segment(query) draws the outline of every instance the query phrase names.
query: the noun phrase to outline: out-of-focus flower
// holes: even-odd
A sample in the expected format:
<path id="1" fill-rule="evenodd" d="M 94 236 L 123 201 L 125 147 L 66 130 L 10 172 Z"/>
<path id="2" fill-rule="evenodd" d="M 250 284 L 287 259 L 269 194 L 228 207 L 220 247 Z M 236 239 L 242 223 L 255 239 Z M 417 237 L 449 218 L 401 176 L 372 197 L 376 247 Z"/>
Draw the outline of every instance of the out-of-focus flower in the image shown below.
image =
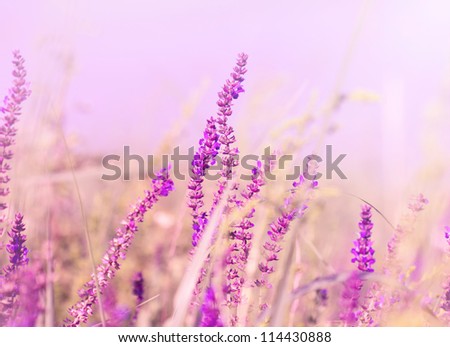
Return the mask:
<path id="1" fill-rule="evenodd" d="M 364 301 L 360 305 L 361 309 L 359 313 L 359 326 L 369 327 L 370 326 L 375 326 L 380 323 L 381 316 L 381 312 L 385 305 L 386 295 L 384 290 L 380 283 L 376 282 L 372 282 L 371 286 L 367 291 L 365 295 Z"/>
<path id="2" fill-rule="evenodd" d="M 446 226 L 445 229 L 444 236 L 449 246 L 450 246 L 450 227 L 448 226 Z"/>
<path id="3" fill-rule="evenodd" d="M 374 272 L 372 266 L 375 262 L 373 255 L 375 252 L 372 246 L 373 243 L 371 239 L 373 224 L 371 221 L 371 207 L 367 205 L 363 205 L 361 213 L 361 221 L 359 222 L 359 226 L 360 230 L 359 237 L 354 243 L 354 247 L 351 251 L 354 257 L 351 261 L 358 264 L 358 270 L 365 272 Z"/>
<path id="4" fill-rule="evenodd" d="M 133 289 L 133 293 L 136 297 L 137 301 L 136 299 L 138 305 L 143 302 L 144 294 L 144 279 L 142 273 L 143 272 L 137 272 L 133 277 L 132 281 Z"/>
<path id="5" fill-rule="evenodd" d="M 315 303 L 319 306 L 326 306 L 328 301 L 328 290 L 326 289 L 318 289 L 316 290 Z"/>
<path id="6" fill-rule="evenodd" d="M 450 312 L 450 276 L 446 281 L 443 286 L 444 292 L 442 296 L 442 300 L 441 307 L 444 311 L 449 312 Z"/>
<path id="7" fill-rule="evenodd" d="M 205 294 L 204 302 L 201 308 L 201 319 L 200 326 L 205 327 L 222 327 L 223 325 L 220 316 L 220 312 L 217 305 L 215 294 L 213 288 L 210 286 L 206 289 Z"/>
<path id="8" fill-rule="evenodd" d="M 24 267 L 24 266 L 17 267 L 6 276 L 0 276 L 0 326 L 9 326 L 30 327 L 35 326 L 39 315 L 43 312 L 43 306 L 40 300 L 45 283 L 41 274 L 43 269 L 38 262 L 34 262 L 31 266 Z"/>
<path id="9" fill-rule="evenodd" d="M 277 244 L 284 238 L 284 235 L 288 232 L 289 226 L 292 221 L 296 215 L 296 210 L 292 210 L 288 212 L 283 212 L 281 216 L 277 218 L 277 220 L 271 223 L 269 231 L 267 233 L 269 237 L 270 241 L 266 241 L 263 246 L 263 247 L 267 253 L 264 262 L 259 263 L 259 269 L 262 273 L 267 275 L 274 272 L 274 268 L 270 263 L 278 260 L 278 254 L 283 248 Z M 266 282 L 262 280 L 257 282 L 258 285 L 262 285 Z"/>
<path id="10" fill-rule="evenodd" d="M 423 210 L 429 202 L 422 194 L 418 194 L 418 195 L 411 198 L 408 204 L 408 212 L 403 215 L 401 221 L 395 228 L 394 234 L 388 243 L 388 250 L 386 260 L 386 264 L 383 268 L 384 274 L 393 274 L 397 277 L 401 271 L 398 261 L 397 257 L 398 249 L 401 239 L 407 234 L 411 232 L 414 228 L 418 213 Z"/>
<path id="11" fill-rule="evenodd" d="M 441 308 L 448 313 L 449 319 L 449 323 L 450 321 L 450 275 L 446 280 L 443 285 L 444 292 L 442 296 L 442 299 Z M 450 254 L 450 227 L 446 225 L 444 235 L 449 247 L 448 252 L 449 256 Z"/>
<path id="12" fill-rule="evenodd" d="M 144 280 L 142 272 L 138 272 L 133 275 L 132 282 L 133 295 L 136 296 L 136 307 L 134 311 L 133 321 L 136 321 L 138 317 L 140 305 L 143 301 L 144 297 Z"/>
<path id="13" fill-rule="evenodd" d="M 416 196 L 412 198 L 409 202 L 408 207 L 411 211 L 415 212 L 419 212 L 422 211 L 429 202 L 429 200 L 428 199 L 424 197 L 422 193 L 421 193 Z"/>
<path id="14" fill-rule="evenodd" d="M 18 287 L 16 282 L 15 273 L 13 273 L 7 278 L 0 276 L 0 326 L 7 326 L 10 318 L 12 314 L 15 303 L 15 299 L 18 291 Z"/>
<path id="15" fill-rule="evenodd" d="M 13 326 L 30 327 L 35 326 L 38 317 L 42 310 L 39 302 L 41 293 L 40 292 L 41 288 L 36 278 L 36 273 L 29 268 L 25 270 L 21 270 L 17 279 L 18 297 L 16 315 L 13 322 L 11 322 Z"/>
<path id="16" fill-rule="evenodd" d="M 308 185 L 305 189 L 305 198 L 299 207 L 292 207 L 294 197 L 299 189 L 307 184 L 303 176 L 300 176 L 299 180 L 293 183 L 291 193 L 285 202 L 285 209 L 277 219 L 270 224 L 270 228 L 267 232 L 268 240 L 264 243 L 263 247 L 265 251 L 265 257 L 264 261 L 260 262 L 258 266 L 261 273 L 261 278 L 255 281 L 255 286 L 270 286 L 266 277 L 274 271 L 274 267 L 272 263 L 279 260 L 278 254 L 282 249 L 280 243 L 284 238 L 289 229 L 291 222 L 296 218 L 302 217 L 308 207 L 309 198 L 309 192 L 318 187 L 318 182 L 315 180 L 308 181 Z"/>
<path id="17" fill-rule="evenodd" d="M 131 312 L 127 307 L 119 305 L 117 301 L 116 289 L 112 286 L 107 286 L 109 287 L 104 288 L 102 299 L 103 308 L 107 318 L 106 325 L 110 327 L 127 326 L 130 321 Z"/>
<path id="18" fill-rule="evenodd" d="M 363 284 L 357 272 L 358 271 L 354 271 L 349 278 L 345 281 L 344 285 L 344 289 L 341 298 L 341 309 L 340 318 L 343 322 L 345 326 L 356 326 L 360 317 L 361 313 L 359 305 L 360 292 Z"/>
<path id="19" fill-rule="evenodd" d="M 17 212 L 12 228 L 8 233 L 10 240 L 6 247 L 7 252 L 10 254 L 9 258 L 10 264 L 3 269 L 4 273 L 6 277 L 8 276 L 19 268 L 27 265 L 29 260 L 28 255 L 28 250 L 26 246 L 25 247 L 26 235 L 22 233 L 25 231 L 25 226 L 23 222 L 23 215 Z"/>
<path id="20" fill-rule="evenodd" d="M 167 170 L 163 169 L 152 182 L 152 189 L 147 191 L 144 199 L 139 200 L 127 217 L 122 223 L 122 227 L 116 230 L 116 236 L 110 241 L 110 245 L 102 260 L 102 264 L 97 267 L 96 275 L 92 274 L 92 279 L 86 283 L 79 293 L 81 300 L 69 309 L 69 314 L 74 318 L 65 320 L 66 325 L 71 326 L 78 326 L 82 323 L 86 323 L 88 319 L 93 313 L 92 307 L 97 301 L 97 291 L 95 278 L 97 278 L 100 289 L 105 288 L 120 268 L 120 260 L 124 259 L 138 229 L 136 224 L 143 222 L 145 213 L 158 201 L 160 197 L 166 197 L 173 188 L 173 182 L 168 176 Z"/>

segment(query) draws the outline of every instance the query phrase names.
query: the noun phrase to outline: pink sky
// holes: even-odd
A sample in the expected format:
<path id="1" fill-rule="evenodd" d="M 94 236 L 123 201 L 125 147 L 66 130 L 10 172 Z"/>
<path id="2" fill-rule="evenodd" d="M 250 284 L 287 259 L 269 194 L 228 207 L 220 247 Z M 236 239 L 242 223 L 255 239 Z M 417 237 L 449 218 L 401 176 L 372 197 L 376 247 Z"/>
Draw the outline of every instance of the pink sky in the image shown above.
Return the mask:
<path id="1" fill-rule="evenodd" d="M 196 137 L 205 117 L 215 111 L 215 96 L 233 64 L 236 52 L 245 51 L 250 55 L 246 95 L 240 99 L 236 123 L 250 106 L 250 101 L 262 90 L 268 90 L 268 104 L 277 102 L 280 108 L 304 85 L 307 91 L 317 90 L 322 100 L 329 97 L 361 11 L 362 1 L 91 1 L 19 1 L 1 1 L 0 87 L 4 90 L 8 87 L 11 49 L 20 48 L 27 59 L 31 79 L 36 90 L 33 96 L 35 104 L 41 91 L 37 86 L 48 85 L 53 96 L 57 95 L 60 82 L 64 77 L 60 56 L 64 53 L 71 57 L 74 68 L 64 105 L 67 132 L 79 134 L 81 150 L 105 151 L 119 148 L 123 145 L 148 146 L 155 144 L 180 116 L 183 104 L 207 79 L 208 85 L 188 136 Z M 442 94 L 444 82 L 449 80 L 450 44 L 450 5 L 440 1 L 377 1 L 371 4 L 342 83 L 343 92 L 359 89 L 370 90 L 382 96 L 381 104 L 349 106 L 341 116 L 353 122 L 362 117 L 369 131 L 379 124 L 385 94 L 393 84 L 401 90 L 404 115 L 408 120 L 407 138 L 416 139 L 423 124 L 421 118 L 429 105 Z M 270 126 L 270 121 L 261 121 L 261 126 Z M 278 88 L 270 89 L 275 80 Z M 35 113 L 23 117 L 39 117 Z"/>

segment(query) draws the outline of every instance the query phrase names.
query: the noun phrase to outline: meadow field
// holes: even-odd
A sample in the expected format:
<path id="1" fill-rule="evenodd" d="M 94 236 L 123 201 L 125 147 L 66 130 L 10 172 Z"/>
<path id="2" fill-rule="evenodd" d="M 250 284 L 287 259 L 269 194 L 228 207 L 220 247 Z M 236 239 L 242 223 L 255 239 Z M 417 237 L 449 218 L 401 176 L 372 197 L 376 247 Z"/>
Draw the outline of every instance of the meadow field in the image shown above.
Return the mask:
<path id="1" fill-rule="evenodd" d="M 149 1 L 114 2 L 105 10 L 88 2 L 48 1 L 28 5 L 36 11 L 21 12 L 21 1 L 1 5 L 7 18 L 0 30 L 13 29 L 0 49 L 0 94 L 5 95 L 0 110 L 0 326 L 296 326 L 376 327 L 381 326 L 450 326 L 450 163 L 448 154 L 450 121 L 450 50 L 443 44 L 450 29 L 445 3 L 411 4 L 401 17 L 387 2 L 345 1 L 326 10 L 316 5 L 292 1 L 282 5 L 231 2 L 227 5 L 202 1 L 160 3 Z"/>

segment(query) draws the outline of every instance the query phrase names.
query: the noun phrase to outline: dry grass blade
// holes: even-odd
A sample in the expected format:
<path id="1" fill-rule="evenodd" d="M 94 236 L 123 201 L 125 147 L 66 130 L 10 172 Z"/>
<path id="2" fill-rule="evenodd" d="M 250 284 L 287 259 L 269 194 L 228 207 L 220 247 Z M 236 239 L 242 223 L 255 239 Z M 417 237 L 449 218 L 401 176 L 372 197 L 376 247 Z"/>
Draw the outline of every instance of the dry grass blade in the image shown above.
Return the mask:
<path id="1" fill-rule="evenodd" d="M 142 306 L 154 300 L 160 296 L 160 294 L 158 294 L 144 301 L 135 307 L 137 308 Z"/>
<path id="2" fill-rule="evenodd" d="M 366 200 L 362 198 L 350 193 L 345 193 L 348 195 L 356 198 L 368 205 L 372 207 L 389 225 L 394 231 L 395 229 L 394 225 L 390 222 L 384 214 L 372 204 Z"/>
<path id="3" fill-rule="evenodd" d="M 85 237 L 89 255 L 90 259 L 96 287 L 97 295 L 102 326 L 105 327 L 106 325 L 106 321 L 103 307 L 100 292 L 100 287 L 98 281 L 95 261 L 93 253 L 92 245 L 88 226 L 87 217 L 85 213 L 84 207 L 77 179 L 75 173 L 73 162 L 68 144 L 67 143 L 63 130 L 60 127 L 60 131 L 66 152 L 69 165 L 76 191 L 80 206 L 82 217 L 84 224 Z"/>
<path id="4" fill-rule="evenodd" d="M 295 241 L 293 241 L 297 238 L 298 230 L 298 220 L 293 227 L 292 232 L 288 234 L 288 238 L 285 243 L 289 245 L 288 252 L 284 263 L 283 270 L 283 274 L 278 284 L 276 293 L 273 301 L 272 308 L 273 306 L 272 313 L 270 319 L 270 326 L 283 326 L 283 317 L 286 311 L 286 306 L 290 303 L 289 296 L 287 295 L 290 276 L 291 274 L 291 266 L 295 263 L 294 259 L 295 251 Z"/>

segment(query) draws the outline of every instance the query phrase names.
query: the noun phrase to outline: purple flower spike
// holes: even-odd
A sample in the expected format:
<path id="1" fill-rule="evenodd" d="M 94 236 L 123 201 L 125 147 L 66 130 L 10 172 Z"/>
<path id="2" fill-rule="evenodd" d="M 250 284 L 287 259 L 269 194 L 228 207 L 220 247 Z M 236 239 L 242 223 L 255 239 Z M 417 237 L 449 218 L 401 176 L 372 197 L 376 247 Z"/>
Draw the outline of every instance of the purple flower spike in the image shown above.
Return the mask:
<path id="1" fill-rule="evenodd" d="M 22 107 L 22 103 L 28 98 L 31 93 L 28 84 L 25 79 L 27 73 L 24 64 L 25 60 L 21 55 L 19 51 L 13 51 L 13 61 L 14 69 L 12 73 L 14 78 L 12 87 L 9 91 L 9 94 L 4 98 L 3 107 L 0 107 L 0 111 L 2 114 L 2 121 L 0 125 L 0 196 L 6 197 L 10 192 L 7 184 L 10 180 L 7 173 L 11 168 L 9 162 L 13 156 L 13 151 L 9 148 L 15 143 L 14 139 L 17 132 L 15 125 L 21 113 Z M 6 210 L 8 206 L 5 202 L 0 202 L 0 212 Z M 0 222 L 5 221 L 5 216 L 0 216 Z M 0 228 L 0 236 L 4 229 Z"/>
<path id="2" fill-rule="evenodd" d="M 234 131 L 232 127 L 227 124 L 228 119 L 232 114 L 232 100 L 237 99 L 238 95 L 244 91 L 241 84 L 244 80 L 243 76 L 247 71 L 245 67 L 248 56 L 242 53 L 238 57 L 236 65 L 231 74 L 231 78 L 227 80 L 221 91 L 218 93 L 219 99 L 217 102 L 219 109 L 216 117 L 211 117 L 207 122 L 203 137 L 199 142 L 199 148 L 195 154 L 191 164 L 191 174 L 190 181 L 188 185 L 188 206 L 192 211 L 191 213 L 193 218 L 192 229 L 193 227 L 192 244 L 194 248 L 198 245 L 209 217 L 217 204 L 220 200 L 225 188 L 226 180 L 231 177 L 232 168 L 237 165 L 236 156 L 238 152 L 237 148 L 230 147 L 235 141 Z M 214 197 L 213 203 L 209 213 L 203 210 L 204 203 L 203 200 L 203 183 L 206 170 L 216 163 L 216 158 L 220 152 L 221 158 L 221 162 L 224 167 L 222 171 L 222 177 L 227 178 L 219 181 L 219 188 Z"/>
<path id="3" fill-rule="evenodd" d="M 276 220 L 270 224 L 270 228 L 267 232 L 268 239 L 263 245 L 265 256 L 264 261 L 260 262 L 258 266 L 261 273 L 261 278 L 256 280 L 255 281 L 255 285 L 259 287 L 265 286 L 270 287 L 271 285 L 267 280 L 268 275 L 274 272 L 274 268 L 273 263 L 279 260 L 278 254 L 282 249 L 281 243 L 288 231 L 291 223 L 296 218 L 301 218 L 304 214 L 308 206 L 307 206 L 310 198 L 309 193 L 318 187 L 318 182 L 315 180 L 311 180 L 305 188 L 304 192 L 306 197 L 302 204 L 299 207 L 293 208 L 293 200 L 299 188 L 304 186 L 306 182 L 303 176 L 300 176 L 299 180 L 293 182 L 291 192 L 284 204 L 284 210 Z"/>
<path id="4" fill-rule="evenodd" d="M 354 243 L 354 248 L 351 249 L 351 253 L 353 254 L 352 263 L 358 263 L 358 270 L 365 272 L 374 272 L 372 266 L 375 262 L 373 255 L 375 252 L 372 246 L 373 242 L 371 240 L 371 231 L 373 227 L 373 223 L 371 221 L 371 207 L 367 205 L 363 205 L 361 213 L 361 220 L 359 223 L 360 232 L 359 237 Z"/>
<path id="5" fill-rule="evenodd" d="M 23 233 L 25 230 L 25 226 L 23 222 L 23 215 L 17 212 L 12 229 L 8 233 L 10 240 L 9 244 L 7 244 L 6 249 L 10 256 L 9 258 L 10 264 L 3 269 L 5 276 L 8 276 L 19 268 L 27 265 L 29 260 L 27 254 L 28 256 L 28 248 L 24 245 L 27 237 Z"/>
<path id="6" fill-rule="evenodd" d="M 223 291 L 228 305 L 236 307 L 241 301 L 241 290 L 245 283 L 245 269 L 249 256 L 252 245 L 253 234 L 251 230 L 254 226 L 252 220 L 256 211 L 255 208 L 251 208 L 234 228 L 229 235 L 232 242 L 225 256 L 224 263 L 225 263 L 226 283 L 223 287 Z M 241 194 L 244 200 L 242 206 L 257 198 L 261 188 L 265 184 L 260 163 L 258 166 L 252 169 L 252 181 L 247 185 L 245 190 Z M 232 318 L 232 324 L 237 323 L 237 315 Z"/>
<path id="7" fill-rule="evenodd" d="M 267 233 L 269 240 L 264 243 L 263 247 L 266 253 L 265 260 L 258 265 L 259 269 L 262 274 L 262 278 L 254 282 L 258 286 L 263 286 L 267 284 L 266 277 L 273 272 L 274 272 L 274 268 L 271 263 L 278 260 L 278 253 L 283 249 L 279 244 L 283 239 L 285 234 L 287 233 L 291 222 L 296 216 L 296 212 L 297 211 L 293 210 L 288 212 L 283 212 L 281 216 L 275 221 L 270 224 L 270 228 Z"/>
<path id="8" fill-rule="evenodd" d="M 221 178 L 218 183 L 219 188 L 214 197 L 212 208 L 210 214 L 212 212 L 220 200 L 228 180 L 232 179 L 233 172 L 233 168 L 238 165 L 238 160 L 237 158 L 239 151 L 237 147 L 232 147 L 233 143 L 236 141 L 233 127 L 227 124 L 228 119 L 232 114 L 232 100 L 237 99 L 240 93 L 244 92 L 242 85 L 244 79 L 244 75 L 247 71 L 246 67 L 248 56 L 242 52 L 238 57 L 236 65 L 230 79 L 228 79 L 223 87 L 222 91 L 218 93 L 219 97 L 217 104 L 219 106 L 219 110 L 217 114 L 218 132 L 220 136 L 219 141 L 221 145 L 220 156 L 221 154 L 221 163 L 223 167 L 221 174 Z"/>
<path id="9" fill-rule="evenodd" d="M 120 260 L 124 259 L 138 229 L 136 224 L 143 222 L 145 213 L 152 208 L 154 204 L 158 202 L 160 197 L 166 197 L 169 192 L 173 190 L 173 182 L 168 176 L 167 169 L 163 169 L 158 174 L 156 178 L 152 180 L 152 189 L 146 192 L 145 198 L 139 200 L 122 224 L 121 228 L 117 229 L 115 237 L 110 241 L 110 245 L 102 260 L 102 264 L 97 267 L 96 273 L 100 290 L 106 288 L 111 279 L 115 277 L 116 272 L 120 269 Z M 81 300 L 69 309 L 69 314 L 74 318 L 65 320 L 66 325 L 74 327 L 78 326 L 82 323 L 86 323 L 89 317 L 93 314 L 93 310 L 92 306 L 97 302 L 97 288 L 95 280 L 95 274 L 91 274 L 91 278 L 78 293 Z"/>
<path id="10" fill-rule="evenodd" d="M 20 324 L 19 321 L 23 318 L 21 311 L 19 316 L 17 311 L 20 307 L 20 301 L 26 302 L 32 295 L 27 294 L 25 298 L 20 297 L 29 280 L 28 274 L 24 270 L 29 261 L 28 254 L 28 250 L 25 245 L 26 237 L 23 233 L 25 230 L 25 226 L 23 222 L 23 215 L 17 213 L 11 229 L 8 233 L 10 240 L 6 247 L 6 249 L 9 254 L 9 264 L 3 268 L 3 276 L 0 276 L 0 326 Z M 15 322 L 10 320 L 13 315 L 16 311 Z M 33 315 L 31 310 L 24 315 Z M 33 302 L 33 303 L 36 308 L 36 302 Z"/>
<path id="11" fill-rule="evenodd" d="M 218 308 L 217 309 L 217 304 L 215 294 L 213 289 L 210 285 L 205 291 L 205 295 L 204 302 L 201 308 L 201 312 L 202 314 L 200 326 L 203 327 L 222 327 L 223 324 L 220 318 L 220 312 Z"/>

